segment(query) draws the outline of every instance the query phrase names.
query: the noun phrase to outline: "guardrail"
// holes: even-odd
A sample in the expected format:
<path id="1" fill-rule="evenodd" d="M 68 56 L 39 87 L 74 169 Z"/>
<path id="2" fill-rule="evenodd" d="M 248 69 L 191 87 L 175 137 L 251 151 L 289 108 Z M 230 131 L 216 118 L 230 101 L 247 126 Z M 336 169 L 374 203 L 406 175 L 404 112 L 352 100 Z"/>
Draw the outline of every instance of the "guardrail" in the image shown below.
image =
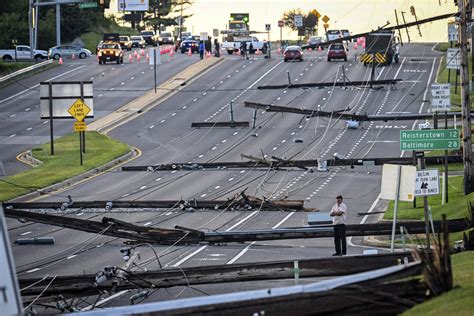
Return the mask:
<path id="1" fill-rule="evenodd" d="M 54 60 L 50 59 L 39 63 L 37 63 L 29 67 L 24 68 L 12 73 L 0 78 L 0 83 L 1 83 L 17 76 L 21 74 L 23 74 L 36 69 L 47 65 L 53 63 L 53 61 Z"/>

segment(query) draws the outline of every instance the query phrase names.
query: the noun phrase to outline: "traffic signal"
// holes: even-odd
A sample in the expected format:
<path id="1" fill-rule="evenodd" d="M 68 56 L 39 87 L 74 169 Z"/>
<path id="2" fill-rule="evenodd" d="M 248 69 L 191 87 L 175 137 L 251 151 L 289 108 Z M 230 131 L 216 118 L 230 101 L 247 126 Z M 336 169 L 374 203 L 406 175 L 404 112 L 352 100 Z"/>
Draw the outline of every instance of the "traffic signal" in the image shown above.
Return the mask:
<path id="1" fill-rule="evenodd" d="M 416 16 L 416 14 L 414 6 L 410 6 L 410 11 L 413 16 Z"/>

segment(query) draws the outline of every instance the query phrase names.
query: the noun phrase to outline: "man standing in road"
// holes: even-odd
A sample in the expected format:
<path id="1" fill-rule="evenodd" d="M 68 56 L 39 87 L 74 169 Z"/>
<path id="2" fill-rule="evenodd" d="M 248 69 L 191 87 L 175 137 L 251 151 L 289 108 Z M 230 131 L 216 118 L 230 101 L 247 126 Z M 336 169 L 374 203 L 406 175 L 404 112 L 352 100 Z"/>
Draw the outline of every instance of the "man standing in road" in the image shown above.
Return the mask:
<path id="1" fill-rule="evenodd" d="M 205 50 L 205 46 L 204 41 L 201 40 L 199 43 L 198 50 L 199 50 L 200 58 L 201 59 L 203 59 Z"/>
<path id="2" fill-rule="evenodd" d="M 332 256 L 339 256 L 346 255 L 346 230 L 345 226 L 346 222 L 346 212 L 347 208 L 343 202 L 343 198 L 340 194 L 336 198 L 336 202 L 333 206 L 330 212 L 330 216 L 333 218 L 334 236 L 335 247 L 336 253 Z"/>

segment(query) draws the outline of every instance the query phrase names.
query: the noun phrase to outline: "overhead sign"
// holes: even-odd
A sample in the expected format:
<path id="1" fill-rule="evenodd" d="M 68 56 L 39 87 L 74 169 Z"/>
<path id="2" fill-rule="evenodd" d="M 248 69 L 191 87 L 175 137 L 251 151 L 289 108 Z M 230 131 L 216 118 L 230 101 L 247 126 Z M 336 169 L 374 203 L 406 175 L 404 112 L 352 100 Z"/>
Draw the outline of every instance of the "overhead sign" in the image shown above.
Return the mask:
<path id="1" fill-rule="evenodd" d="M 459 31 L 457 23 L 451 22 L 449 23 L 448 24 L 448 41 L 451 42 L 457 42 L 459 39 Z"/>
<path id="2" fill-rule="evenodd" d="M 398 165 L 388 164 L 384 164 L 383 167 L 382 179 L 381 188 L 380 198 L 390 200 L 396 200 L 397 177 Z M 407 166 L 403 165 L 405 166 L 401 166 L 400 185 L 399 196 L 398 201 L 413 201 L 414 197 L 416 166 Z"/>
<path id="3" fill-rule="evenodd" d="M 271 29 L 271 24 L 265 24 L 265 29 L 266 31 L 270 31 Z"/>
<path id="4" fill-rule="evenodd" d="M 448 48 L 447 51 L 447 57 L 446 64 L 446 68 L 451 69 L 460 69 L 460 63 L 461 65 L 460 56 L 460 52 L 458 48 Z"/>
<path id="5" fill-rule="evenodd" d="M 284 27 L 284 21 L 283 20 L 279 20 L 278 23 L 278 27 Z"/>
<path id="6" fill-rule="evenodd" d="M 3 212 L 3 207 L 0 203 L 0 269 L 2 276 L 0 279 L 0 307 L 3 315 L 23 315 L 23 306 L 20 298 L 19 291 L 18 280 L 17 282 L 14 260 L 10 247 L 11 243 L 10 244 L 6 223 L 6 219 Z"/>
<path id="7" fill-rule="evenodd" d="M 96 8 L 98 6 L 97 2 L 83 2 L 85 3 L 80 3 L 79 6 L 80 9 L 92 8 Z"/>
<path id="8" fill-rule="evenodd" d="M 149 9 L 149 0 L 119 0 L 117 1 L 118 5 L 118 11 L 148 11 Z"/>
<path id="9" fill-rule="evenodd" d="M 450 111 L 451 107 L 450 92 L 450 84 L 432 84 L 431 87 L 431 103 L 432 111 L 436 112 L 437 111 Z"/>
<path id="10" fill-rule="evenodd" d="M 330 19 L 327 15 L 324 15 L 322 19 L 324 23 L 328 23 Z"/>
<path id="11" fill-rule="evenodd" d="M 74 131 L 79 132 L 85 132 L 87 128 L 86 123 L 81 121 L 78 121 L 74 122 Z"/>
<path id="12" fill-rule="evenodd" d="M 244 21 L 245 23 L 249 23 L 249 13 L 231 13 L 230 16 L 230 20 L 233 21 Z"/>
<path id="13" fill-rule="evenodd" d="M 90 110 L 86 117 L 87 118 L 94 118 L 94 112 L 93 85 L 92 81 L 66 81 L 64 82 L 56 81 L 50 82 L 40 82 L 40 115 L 41 119 L 50 119 L 50 105 L 52 108 L 52 117 L 55 119 L 74 119 L 68 111 L 71 106 L 77 100 L 82 98 Z M 82 85 L 82 97 L 81 94 L 81 83 Z"/>
<path id="14" fill-rule="evenodd" d="M 77 99 L 71 106 L 68 110 L 68 111 L 77 121 L 81 121 L 82 122 L 87 115 L 91 110 L 81 99 Z"/>
<path id="15" fill-rule="evenodd" d="M 294 25 L 297 27 L 302 27 L 303 25 L 303 16 L 299 15 L 295 15 L 294 18 Z"/>
<path id="16" fill-rule="evenodd" d="M 432 170 L 421 170 L 416 172 L 415 188 L 414 192 L 415 196 L 421 196 L 436 195 L 440 193 L 439 182 L 438 169 L 434 169 Z"/>
<path id="17" fill-rule="evenodd" d="M 460 134 L 458 129 L 444 129 L 442 130 L 404 130 L 400 131 L 400 150 L 411 150 L 415 151 L 434 150 L 452 150 L 460 148 Z"/>

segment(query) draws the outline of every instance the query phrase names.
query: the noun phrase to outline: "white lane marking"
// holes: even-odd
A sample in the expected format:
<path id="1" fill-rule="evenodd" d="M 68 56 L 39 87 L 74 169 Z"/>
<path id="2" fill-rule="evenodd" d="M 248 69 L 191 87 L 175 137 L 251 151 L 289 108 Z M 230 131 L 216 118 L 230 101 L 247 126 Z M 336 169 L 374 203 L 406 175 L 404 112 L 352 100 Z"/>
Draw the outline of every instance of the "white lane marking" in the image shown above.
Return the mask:
<path id="1" fill-rule="evenodd" d="M 179 267 L 179 266 L 190 258 L 197 254 L 206 248 L 207 248 L 207 245 L 203 245 L 205 246 L 202 246 L 192 253 L 182 259 L 173 265 L 171 266 L 174 267 Z"/>
<path id="2" fill-rule="evenodd" d="M 145 185 L 143 186 L 142 186 L 138 189 L 142 190 L 148 187 Z"/>
<path id="3" fill-rule="evenodd" d="M 148 226 L 152 224 L 152 222 L 148 222 L 144 224 L 142 225 L 144 226 Z"/>
<path id="4" fill-rule="evenodd" d="M 203 193 L 200 197 L 204 198 L 205 197 L 208 195 L 204 193 L 204 195 Z"/>
<path id="5" fill-rule="evenodd" d="M 38 87 L 40 85 L 38 84 L 35 85 L 20 92 L 14 95 L 2 100 L 0 100 L 0 104 L 5 102 L 22 94 L 29 91 L 34 89 Z M 47 80 L 45 81 L 48 82 L 63 76 L 79 69 L 85 67 L 85 65 L 78 67 L 66 72 L 54 77 Z"/>
<path id="6" fill-rule="evenodd" d="M 31 110 L 31 108 L 26 108 L 25 110 L 26 112 Z"/>
<path id="7" fill-rule="evenodd" d="M 16 136 L 16 134 L 13 134 L 8 137 L 11 138 L 12 138 Z"/>
<path id="8" fill-rule="evenodd" d="M 135 78 L 136 77 L 131 77 L 130 80 L 134 80 Z"/>
<path id="9" fill-rule="evenodd" d="M 30 234 L 33 232 L 29 231 L 28 231 L 23 233 L 22 232 L 21 236 L 25 236 Z"/>
<path id="10" fill-rule="evenodd" d="M 122 194 L 122 198 L 124 198 L 130 195 L 131 194 L 127 193 L 123 195 Z"/>
<path id="11" fill-rule="evenodd" d="M 222 186 L 217 185 L 219 186 L 215 186 L 215 189 L 218 189 Z"/>
<path id="12" fill-rule="evenodd" d="M 232 226 L 226 229 L 225 232 L 230 231 L 239 226 L 250 218 L 254 216 L 259 212 L 257 211 L 255 211 L 253 212 L 238 222 Z"/>
<path id="13" fill-rule="evenodd" d="M 231 264 L 238 260 L 241 257 L 250 249 L 250 247 L 256 243 L 256 241 L 253 241 L 246 247 L 234 257 L 229 261 L 225 264 Z M 283 219 L 277 224 L 273 227 L 272 228 L 272 229 L 276 229 L 277 228 L 284 223 L 287 219 L 291 217 L 295 212 L 291 212 Z"/>
<path id="14" fill-rule="evenodd" d="M 154 125 L 152 125 L 148 128 L 152 129 L 156 126 Z"/>
<path id="15" fill-rule="evenodd" d="M 234 178 L 229 178 L 228 180 L 229 182 L 234 180 Z"/>
<path id="16" fill-rule="evenodd" d="M 162 178 L 158 178 L 154 181 L 156 182 L 159 182 Z"/>
<path id="17" fill-rule="evenodd" d="M 26 271 L 26 273 L 32 273 L 38 271 L 39 271 L 43 268 L 36 268 Z"/>
<path id="18" fill-rule="evenodd" d="M 77 213 L 76 216 L 80 216 L 84 214 L 84 212 L 79 212 L 81 213 Z"/>
<path id="19" fill-rule="evenodd" d="M 25 130 L 28 131 L 32 130 L 32 127 L 30 127 Z"/>
<path id="20" fill-rule="evenodd" d="M 73 255 L 71 255 L 66 258 L 68 260 L 72 259 L 73 258 L 78 256 L 75 254 Z"/>

